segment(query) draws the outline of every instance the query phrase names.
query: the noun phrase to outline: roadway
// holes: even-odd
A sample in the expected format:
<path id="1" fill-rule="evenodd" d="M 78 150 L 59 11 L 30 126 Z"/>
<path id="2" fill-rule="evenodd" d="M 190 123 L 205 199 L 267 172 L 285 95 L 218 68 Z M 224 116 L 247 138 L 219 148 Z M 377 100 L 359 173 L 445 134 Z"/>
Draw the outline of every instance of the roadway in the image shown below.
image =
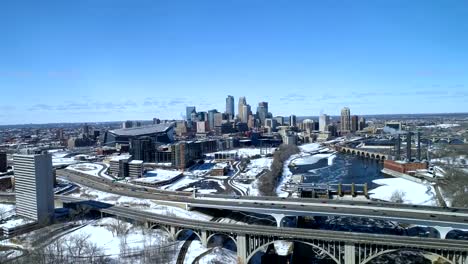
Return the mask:
<path id="1" fill-rule="evenodd" d="M 338 216 L 361 217 L 395 221 L 406 223 L 433 226 L 441 226 L 464 229 L 468 229 L 468 209 L 456 208 L 446 208 L 427 206 L 406 205 L 389 203 L 326 200 L 318 199 L 303 199 L 268 197 L 235 197 L 223 195 L 198 195 L 194 198 L 191 193 L 167 191 L 115 182 L 77 172 L 65 170 L 61 170 L 56 173 L 65 177 L 69 180 L 88 187 L 102 191 L 130 197 L 183 204 L 191 208 L 208 208 L 260 213 L 272 215 L 299 216 Z"/>
<path id="2" fill-rule="evenodd" d="M 108 205 L 99 202 L 100 206 L 90 201 L 92 206 L 103 213 L 143 222 L 149 222 L 164 225 L 196 230 L 201 230 L 236 234 L 268 236 L 272 235 L 286 239 L 317 239 L 321 240 L 346 242 L 376 244 L 392 246 L 402 246 L 407 247 L 412 245 L 420 247 L 435 249 L 457 250 L 465 252 L 468 248 L 468 241 L 428 238 L 396 236 L 392 235 L 370 234 L 348 232 L 295 228 L 279 228 L 271 226 L 251 225 L 242 225 L 212 222 L 206 221 L 189 220 L 181 218 L 157 214 L 124 207 Z M 65 196 L 55 196 L 64 202 L 89 202 L 84 199 L 74 198 Z"/>

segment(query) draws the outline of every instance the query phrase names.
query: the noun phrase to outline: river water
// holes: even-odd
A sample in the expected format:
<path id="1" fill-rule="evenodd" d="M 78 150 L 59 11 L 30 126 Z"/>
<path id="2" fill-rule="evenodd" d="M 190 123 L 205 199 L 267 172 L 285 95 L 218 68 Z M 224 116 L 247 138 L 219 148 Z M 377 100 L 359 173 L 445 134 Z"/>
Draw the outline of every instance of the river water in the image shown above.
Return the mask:
<path id="1" fill-rule="evenodd" d="M 333 183 L 339 183 L 348 184 L 352 183 L 361 184 L 367 183 L 369 188 L 377 187 L 377 185 L 371 182 L 376 179 L 380 179 L 384 177 L 381 171 L 383 167 L 383 163 L 371 159 L 367 159 L 351 155 L 347 155 L 339 153 L 336 153 L 332 165 L 329 165 L 328 158 L 321 158 L 318 162 L 311 164 L 298 165 L 290 168 L 291 172 L 294 174 L 304 175 L 304 183 L 316 183 L 320 184 Z"/>

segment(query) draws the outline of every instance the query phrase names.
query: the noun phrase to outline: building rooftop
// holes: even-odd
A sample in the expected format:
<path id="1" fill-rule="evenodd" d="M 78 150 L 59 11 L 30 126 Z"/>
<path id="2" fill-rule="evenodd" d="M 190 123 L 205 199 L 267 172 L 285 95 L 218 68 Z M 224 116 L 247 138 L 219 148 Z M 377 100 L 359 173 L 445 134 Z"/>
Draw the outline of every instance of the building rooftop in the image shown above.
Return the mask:
<path id="1" fill-rule="evenodd" d="M 124 155 L 111 156 L 110 160 L 113 161 L 117 161 L 131 158 L 131 155 L 124 154 Z"/>
<path id="2" fill-rule="evenodd" d="M 143 160 L 133 160 L 129 162 L 129 164 L 133 164 L 138 165 L 143 164 Z"/>
<path id="3" fill-rule="evenodd" d="M 128 128 L 119 129 L 108 131 L 110 132 L 117 135 L 124 136 L 137 136 L 148 135 L 157 133 L 166 132 L 172 127 L 173 127 L 173 123 L 167 123 L 163 124 L 158 124 L 145 126 Z"/>

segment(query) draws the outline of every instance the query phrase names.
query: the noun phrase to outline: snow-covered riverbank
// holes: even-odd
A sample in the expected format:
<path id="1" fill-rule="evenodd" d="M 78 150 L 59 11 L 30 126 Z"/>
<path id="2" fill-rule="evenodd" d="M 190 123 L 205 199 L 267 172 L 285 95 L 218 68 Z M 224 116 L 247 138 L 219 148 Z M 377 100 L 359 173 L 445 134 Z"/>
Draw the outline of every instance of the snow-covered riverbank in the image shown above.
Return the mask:
<path id="1" fill-rule="evenodd" d="M 435 197 L 435 192 L 434 187 L 428 184 L 422 184 L 400 178 L 390 178 L 388 179 L 382 179 L 374 180 L 373 182 L 381 186 L 369 191 L 371 198 L 381 200 L 387 201 L 391 201 L 398 197 L 398 196 L 402 198 L 403 203 L 411 204 L 424 205 L 437 205 Z"/>

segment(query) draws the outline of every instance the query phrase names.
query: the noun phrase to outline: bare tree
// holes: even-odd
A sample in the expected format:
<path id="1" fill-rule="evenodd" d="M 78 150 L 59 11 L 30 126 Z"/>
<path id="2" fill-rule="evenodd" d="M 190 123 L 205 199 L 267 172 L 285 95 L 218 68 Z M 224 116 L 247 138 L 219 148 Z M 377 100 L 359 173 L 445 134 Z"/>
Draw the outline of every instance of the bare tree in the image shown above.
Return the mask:
<path id="1" fill-rule="evenodd" d="M 399 190 L 395 190 L 392 194 L 390 198 L 390 201 L 396 203 L 404 203 L 406 195 L 407 194 L 403 191 Z"/>
<path id="2" fill-rule="evenodd" d="M 442 188 L 444 196 L 450 200 L 453 207 L 468 207 L 468 172 L 458 169 L 451 167 L 444 167 L 445 173 L 444 177 L 439 181 L 439 186 Z"/>
<path id="3" fill-rule="evenodd" d="M 273 161 L 269 171 L 261 176 L 258 181 L 259 191 L 264 195 L 268 196 L 272 196 L 276 195 L 275 190 L 281 177 L 282 177 L 283 173 L 284 162 L 292 155 L 300 152 L 298 147 L 294 145 L 286 145 L 284 144 L 279 147 L 279 149 L 275 151 L 273 157 Z"/>

